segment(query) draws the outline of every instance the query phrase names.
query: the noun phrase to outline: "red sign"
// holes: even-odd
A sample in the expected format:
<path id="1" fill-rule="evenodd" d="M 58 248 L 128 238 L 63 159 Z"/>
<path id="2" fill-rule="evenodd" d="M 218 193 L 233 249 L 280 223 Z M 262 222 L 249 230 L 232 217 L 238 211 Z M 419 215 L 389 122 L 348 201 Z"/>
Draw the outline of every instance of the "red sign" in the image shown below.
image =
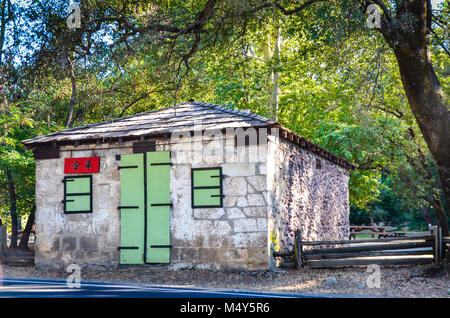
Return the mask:
<path id="1" fill-rule="evenodd" d="M 100 158 L 98 157 L 85 157 L 83 158 L 65 158 L 64 169 L 64 173 L 68 174 L 79 173 L 98 173 L 99 171 L 99 166 Z"/>

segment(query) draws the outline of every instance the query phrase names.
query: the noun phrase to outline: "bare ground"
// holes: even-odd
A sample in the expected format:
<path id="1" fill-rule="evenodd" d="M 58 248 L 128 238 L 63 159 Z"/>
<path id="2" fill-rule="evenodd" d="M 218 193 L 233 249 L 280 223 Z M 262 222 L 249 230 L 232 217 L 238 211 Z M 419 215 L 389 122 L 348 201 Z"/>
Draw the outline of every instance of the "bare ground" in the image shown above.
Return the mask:
<path id="1" fill-rule="evenodd" d="M 320 269 L 304 268 L 300 270 L 291 270 L 248 272 L 235 272 L 204 270 L 170 270 L 158 268 L 131 268 L 119 270 L 105 270 L 81 269 L 81 280 L 88 280 L 143 283 L 165 286 L 198 287 L 206 287 L 261 290 L 271 292 L 298 292 L 339 294 L 384 297 L 445 297 L 450 298 L 450 271 L 448 267 L 424 266 L 391 266 L 381 267 L 380 277 L 381 288 L 369 288 L 366 281 L 370 275 L 366 267 L 331 269 Z M 44 270 L 31 267 L 15 267 L 3 266 L 3 277 L 25 278 L 59 278 L 66 279 L 69 274 L 63 270 Z"/>

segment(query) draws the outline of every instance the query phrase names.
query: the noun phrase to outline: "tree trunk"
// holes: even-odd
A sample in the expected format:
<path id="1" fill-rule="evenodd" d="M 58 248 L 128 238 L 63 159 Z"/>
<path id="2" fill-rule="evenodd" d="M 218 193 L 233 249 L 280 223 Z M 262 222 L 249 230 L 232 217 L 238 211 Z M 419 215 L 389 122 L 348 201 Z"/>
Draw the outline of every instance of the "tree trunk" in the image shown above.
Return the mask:
<path id="1" fill-rule="evenodd" d="M 388 11 L 385 10 L 380 31 L 388 44 L 393 50 L 398 63 L 402 82 L 410 107 L 430 151 L 438 167 L 439 178 L 443 187 L 446 201 L 450 206 L 450 137 L 449 133 L 450 121 L 450 115 L 443 90 L 434 70 L 431 59 L 430 42 L 432 27 L 432 5 L 430 0 L 410 0 L 401 2 L 397 8 L 395 17 L 390 17 Z M 440 217 L 446 217 L 444 212 Z"/>
<path id="2" fill-rule="evenodd" d="M 277 121 L 278 117 L 279 91 L 279 80 L 280 74 L 279 70 L 280 64 L 279 66 L 280 52 L 280 35 L 281 31 L 279 26 L 277 26 L 274 36 L 274 49 L 273 53 L 272 60 L 276 62 L 272 69 L 272 89 L 270 100 L 270 106 L 272 113 L 273 120 Z"/>
<path id="3" fill-rule="evenodd" d="M 430 61 L 424 61 L 413 54 L 406 54 L 403 52 L 396 52 L 396 55 L 400 70 L 403 85 L 412 111 L 418 123 L 419 127 L 433 157 L 438 167 L 439 176 L 444 192 L 447 203 L 450 204 L 450 137 L 449 133 L 450 121 L 449 113 L 441 87 Z M 442 211 L 441 218 L 445 217 L 445 211 Z"/>
<path id="4" fill-rule="evenodd" d="M 6 11 L 10 8 L 6 0 L 3 0 L 0 6 L 0 16 L 1 14 L 0 21 L 0 66 L 2 63 L 3 52 L 3 48 L 5 41 L 5 33 L 7 28 L 6 24 L 11 20 L 11 17 L 7 15 L 11 15 L 11 13 Z"/>
<path id="5" fill-rule="evenodd" d="M 436 216 L 440 226 L 442 230 L 442 235 L 445 236 L 449 236 L 449 229 L 448 224 L 447 217 L 445 213 L 445 210 L 441 201 L 433 201 L 432 205 L 436 212 Z"/>
<path id="6" fill-rule="evenodd" d="M 35 218 L 35 214 L 36 206 L 34 205 L 32 210 L 28 218 L 27 223 L 23 232 L 23 233 L 22 237 L 20 241 L 19 248 L 28 249 L 28 244 L 31 231 L 34 224 Z"/>
<path id="7" fill-rule="evenodd" d="M 277 121 L 278 108 L 279 96 L 279 79 L 280 75 L 279 68 L 280 48 L 281 36 L 281 32 L 280 28 L 277 23 L 272 34 L 269 34 L 266 42 L 263 49 L 264 60 L 267 64 L 276 62 L 275 66 L 272 63 L 270 69 L 266 76 L 266 79 L 268 84 L 267 88 L 268 102 L 268 117 L 273 120 Z"/>
<path id="8" fill-rule="evenodd" d="M 375 226 L 373 214 L 369 209 L 368 213 L 370 220 L 370 226 L 374 227 Z M 376 236 L 373 234 L 371 234 L 371 237 L 373 238 Z"/>
<path id="9" fill-rule="evenodd" d="M 429 210 L 428 206 L 424 206 L 420 208 L 425 221 L 428 225 L 433 225 L 433 220 Z"/>
<path id="10" fill-rule="evenodd" d="M 18 233 L 17 224 L 18 222 L 16 206 L 16 201 L 15 186 L 14 181 L 13 181 L 11 172 L 8 170 L 6 173 L 7 178 L 9 195 L 10 202 L 10 206 L 11 228 L 11 235 L 10 248 L 17 248 L 17 241 Z"/>
<path id="11" fill-rule="evenodd" d="M 74 109 L 76 102 L 78 92 L 77 89 L 77 85 L 74 67 L 73 63 L 75 63 L 69 58 L 68 57 L 69 71 L 69 77 L 71 81 L 71 86 L 72 90 L 71 97 L 68 107 L 67 114 L 66 123 L 66 127 L 70 128 L 73 126 L 74 116 Z"/>

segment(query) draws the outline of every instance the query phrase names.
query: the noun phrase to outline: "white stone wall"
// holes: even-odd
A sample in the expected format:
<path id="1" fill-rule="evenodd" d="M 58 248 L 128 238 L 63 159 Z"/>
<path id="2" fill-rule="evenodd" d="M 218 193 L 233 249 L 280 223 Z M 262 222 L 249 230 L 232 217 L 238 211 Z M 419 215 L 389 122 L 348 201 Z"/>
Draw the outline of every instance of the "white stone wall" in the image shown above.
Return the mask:
<path id="1" fill-rule="evenodd" d="M 119 162 L 115 160 L 115 154 L 132 152 L 131 144 L 103 144 L 98 146 L 94 145 L 68 146 L 60 147 L 60 159 L 36 160 L 36 246 L 35 262 L 37 266 L 54 267 L 59 267 L 74 263 L 81 265 L 97 265 L 109 267 L 114 266 L 118 261 L 118 253 L 117 248 L 120 244 L 120 215 L 117 207 L 120 201 L 120 181 L 117 167 Z M 64 197 L 62 181 L 64 177 L 64 158 L 73 157 L 89 157 L 92 156 L 100 156 L 100 173 L 92 173 L 93 183 L 93 213 L 73 214 L 64 214 L 62 201 Z M 108 147 L 125 147 L 118 149 L 99 149 Z M 81 151 L 77 149 L 88 149 Z"/>
<path id="2" fill-rule="evenodd" d="M 198 138 L 193 138 L 197 143 L 191 149 L 200 151 L 203 155 L 198 154 L 191 156 L 185 153 L 181 156 L 179 150 L 179 146 L 169 142 L 159 145 L 157 150 L 171 150 L 174 157 L 172 161 L 171 190 L 171 199 L 173 206 L 171 221 L 171 268 L 245 269 L 267 269 L 269 265 L 267 226 L 268 206 L 266 201 L 267 195 L 267 183 L 265 171 L 265 163 L 258 160 L 249 160 L 248 155 L 257 151 L 256 146 L 247 146 L 242 161 L 234 145 L 234 138 L 226 138 L 219 144 L 214 145 L 210 142 L 202 142 L 203 150 L 198 150 Z M 191 168 L 222 167 L 224 200 L 222 208 L 191 208 Z M 229 149 L 235 152 L 236 162 L 230 162 Z M 215 153 L 209 151 L 216 147 Z M 216 146 L 224 150 L 218 151 Z"/>
<path id="3" fill-rule="evenodd" d="M 268 160 L 268 189 L 270 205 L 270 211 L 268 220 L 269 226 L 269 235 L 271 242 L 271 252 L 275 249 L 282 250 L 292 250 L 294 243 L 294 234 L 297 229 L 301 230 L 303 240 L 339 240 L 348 238 L 349 230 L 349 195 L 348 190 L 349 172 L 344 168 L 308 151 L 280 138 L 270 137 Z"/>
<path id="4" fill-rule="evenodd" d="M 292 249 L 294 230 L 302 228 L 303 239 L 341 239 L 348 235 L 348 171 L 286 141 L 271 137 L 268 148 L 246 147 L 246 153 L 259 160 L 251 160 L 248 156 L 238 162 L 232 162 L 230 152 L 236 152 L 233 138 L 225 138 L 216 150 L 211 152 L 211 142 L 200 142 L 203 146 L 202 157 L 197 153 L 192 157 L 187 153 L 180 152 L 180 143 L 161 139 L 157 141 L 157 151 L 171 151 L 173 164 L 170 177 L 171 191 L 171 241 L 170 268 L 252 269 L 266 269 L 273 265 L 270 253 L 277 244 L 280 249 Z M 60 159 L 36 160 L 36 253 L 35 262 L 38 267 L 61 267 L 73 263 L 85 266 L 115 267 L 119 264 L 120 228 L 120 213 L 117 208 L 120 204 L 120 176 L 117 166 L 121 163 L 115 160 L 115 155 L 132 153 L 132 142 L 61 147 Z M 93 174 L 93 214 L 63 214 L 63 200 L 64 157 L 100 156 L 100 173 Z M 224 206 L 220 208 L 191 209 L 191 168 L 222 167 L 224 177 L 223 182 Z M 198 141 L 197 137 L 186 137 L 185 142 Z M 316 159 L 321 161 L 322 169 L 317 169 Z M 262 149 L 263 155 L 252 156 Z"/>
<path id="5" fill-rule="evenodd" d="M 172 165 L 170 178 L 172 207 L 171 212 L 171 267 L 176 269 L 190 267 L 203 268 L 256 269 L 268 269 L 269 259 L 267 236 L 267 187 L 265 162 L 247 162 L 227 163 L 227 157 L 211 154 L 208 141 L 204 143 L 203 157 L 193 161 L 189 156 L 180 154 L 176 143 L 166 140 L 157 140 L 157 151 L 172 151 Z M 36 230 L 37 236 L 35 261 L 37 266 L 52 267 L 59 267 L 74 263 L 81 265 L 113 267 L 118 266 L 119 256 L 117 249 L 120 244 L 120 213 L 117 208 L 120 203 L 120 175 L 117 167 L 120 162 L 115 160 L 115 155 L 120 154 L 132 153 L 132 142 L 94 145 L 66 146 L 60 148 L 60 159 L 36 160 Z M 63 200 L 64 157 L 100 156 L 100 173 L 93 174 L 93 213 L 81 214 L 63 214 Z M 222 166 L 224 203 L 223 208 L 191 209 L 191 168 Z M 254 146 L 250 146 L 249 152 L 255 151 Z M 230 140 L 228 145 L 234 145 L 234 139 Z"/>

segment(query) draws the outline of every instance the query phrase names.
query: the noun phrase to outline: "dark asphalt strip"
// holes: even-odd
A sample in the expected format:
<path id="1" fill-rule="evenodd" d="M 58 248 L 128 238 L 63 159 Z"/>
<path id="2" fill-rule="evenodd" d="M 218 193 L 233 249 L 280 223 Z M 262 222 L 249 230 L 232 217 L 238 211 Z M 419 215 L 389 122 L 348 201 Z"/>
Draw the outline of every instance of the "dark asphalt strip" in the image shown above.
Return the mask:
<path id="1" fill-rule="evenodd" d="M 252 291 L 230 290 L 223 290 L 202 288 L 197 289 L 174 287 L 148 286 L 118 284 L 95 282 L 80 282 L 80 288 L 69 288 L 66 282 L 61 280 L 12 279 L 4 278 L 0 287 L 0 297 L 24 297 L 28 298 L 33 297 L 92 297 L 155 298 L 224 298 L 228 297 L 239 298 L 287 298 L 310 297 L 319 297 L 308 295 L 256 292 Z"/>

